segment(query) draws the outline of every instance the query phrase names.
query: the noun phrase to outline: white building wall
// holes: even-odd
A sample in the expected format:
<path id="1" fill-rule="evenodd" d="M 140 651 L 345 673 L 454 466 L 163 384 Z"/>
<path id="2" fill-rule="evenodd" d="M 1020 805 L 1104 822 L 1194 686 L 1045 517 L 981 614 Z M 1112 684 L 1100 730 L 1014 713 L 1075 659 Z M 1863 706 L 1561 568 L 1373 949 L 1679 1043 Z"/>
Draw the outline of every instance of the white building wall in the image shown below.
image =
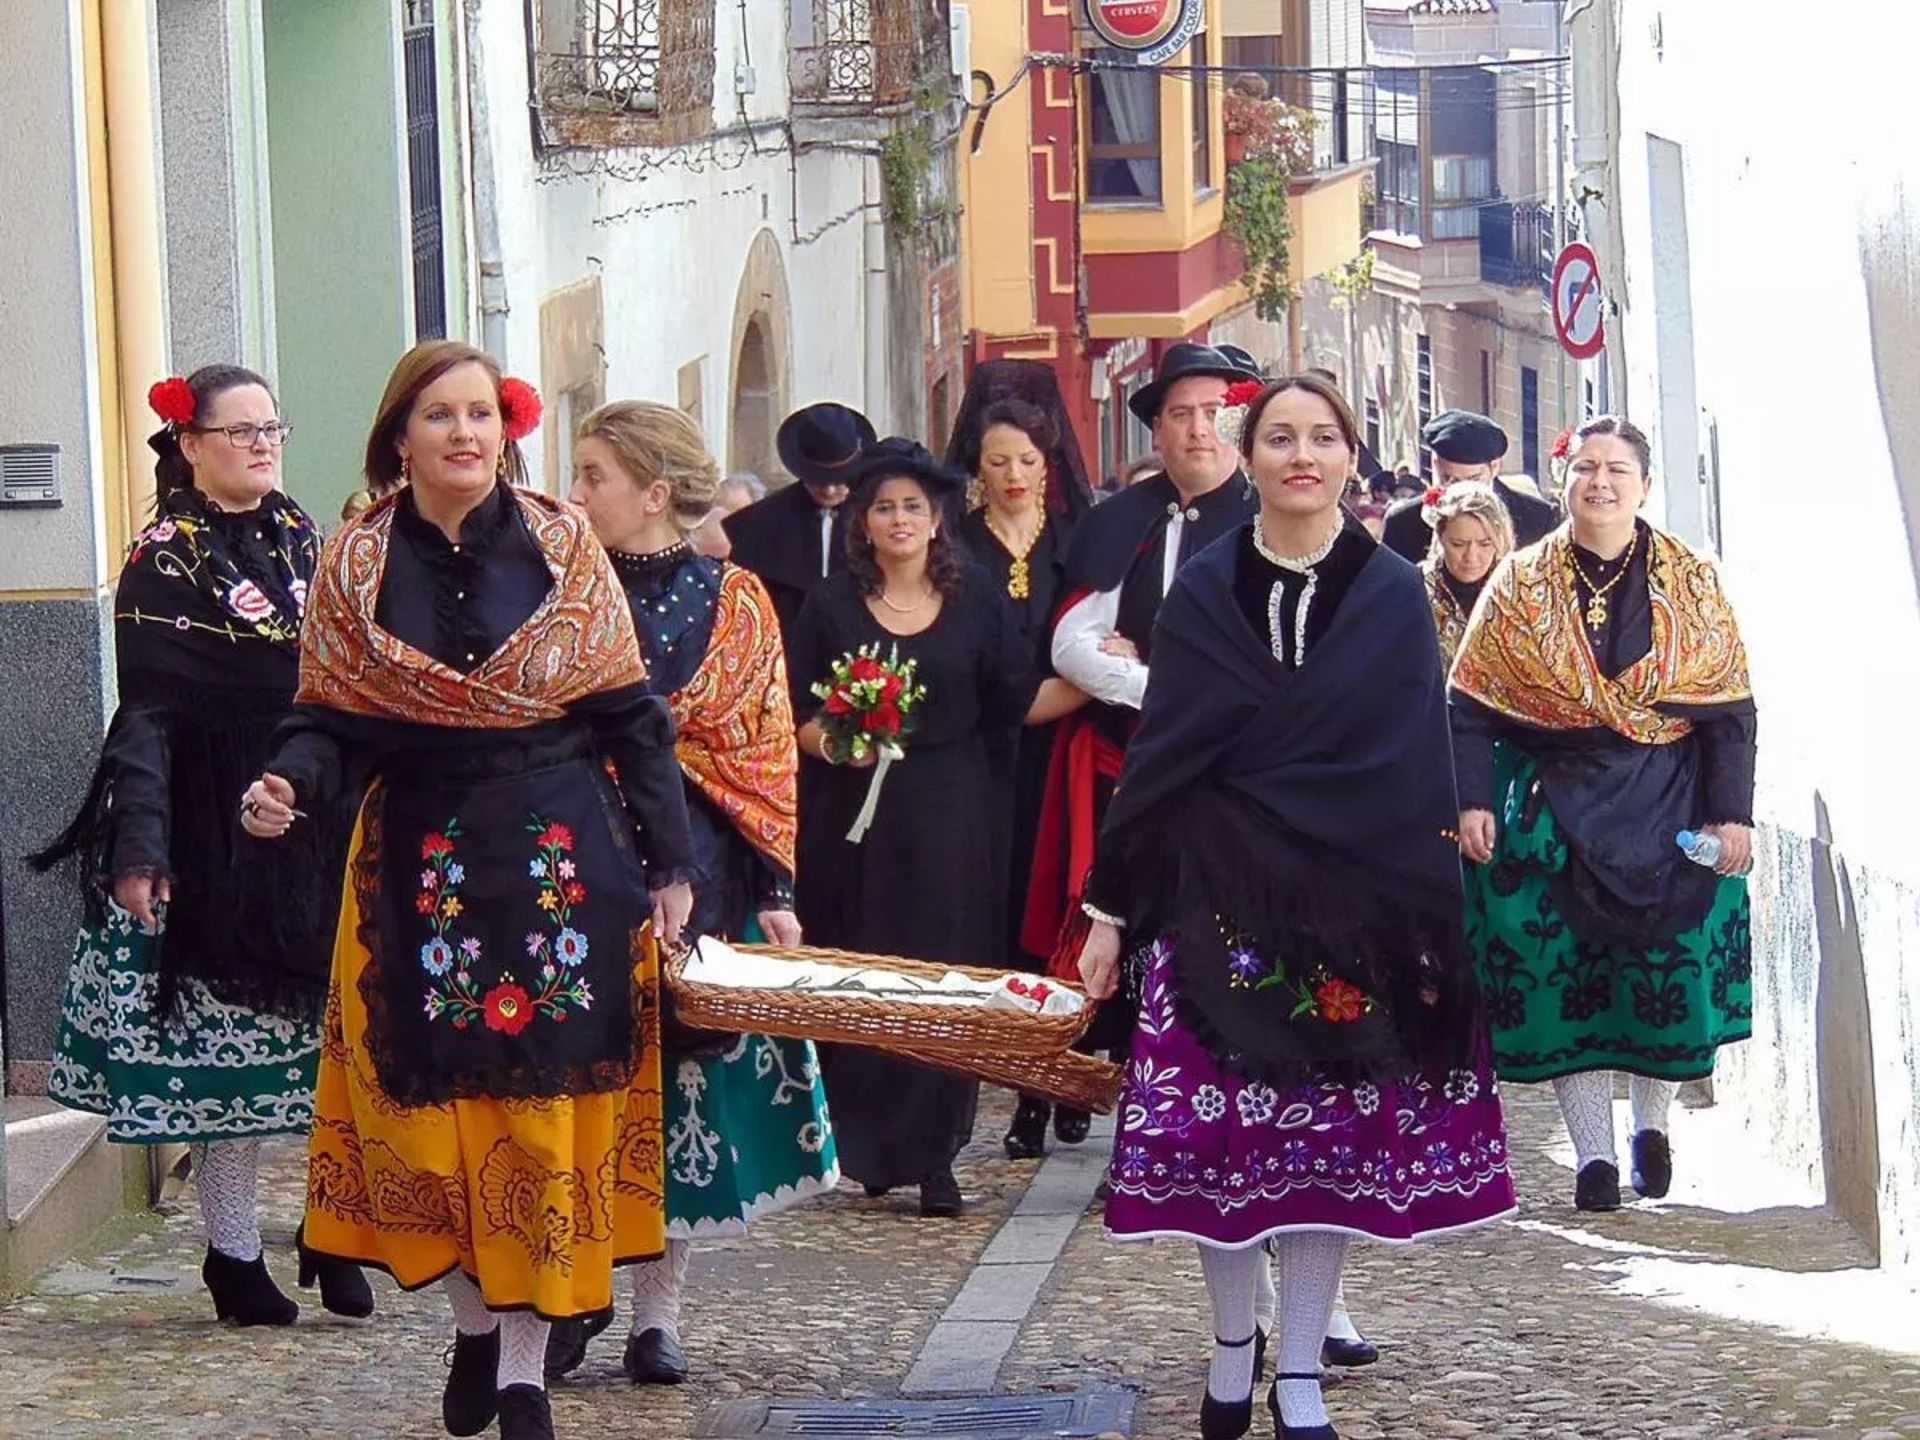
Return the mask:
<path id="1" fill-rule="evenodd" d="M 1885 1264 L 1920 1269 L 1920 856 L 1912 831 L 1920 806 L 1920 759 L 1911 740 L 1920 695 L 1920 423 L 1914 415 L 1920 314 L 1920 159 L 1887 101 L 1909 89 L 1908 47 L 1888 43 L 1887 19 L 1874 6 L 1826 7 L 1817 22 L 1758 23 L 1750 0 L 1620 0 L 1616 188 L 1625 237 L 1626 307 L 1612 338 L 1624 361 L 1630 414 L 1651 430 L 1666 470 L 1655 505 L 1697 485 L 1695 440 L 1717 428 L 1723 561 L 1750 651 L 1761 714 L 1760 817 L 1777 831 L 1757 878 L 1757 1041 L 1723 1058 L 1721 1092 L 1785 1158 L 1826 1179 L 1832 1200 L 1864 1230 L 1878 1232 Z M 1684 178 L 1684 251 L 1673 206 L 1652 196 L 1649 137 L 1678 145 Z M 1678 255 L 1692 329 L 1691 364 L 1673 342 L 1676 315 L 1656 313 L 1654 278 L 1670 307 Z M 1818 122 L 1779 100 L 1813 75 L 1845 77 L 1822 87 Z M 1707 504 L 1672 505 L 1676 517 L 1709 511 Z"/>
<path id="2" fill-rule="evenodd" d="M 863 400 L 865 368 L 862 224 L 867 171 L 878 161 L 844 149 L 814 148 L 795 155 L 779 120 L 788 110 L 785 6 L 715 4 L 714 131 L 677 151 L 620 149 L 535 160 L 527 134 L 525 35 L 519 6 L 487 6 L 481 20 L 508 301 L 506 365 L 523 374 L 536 375 L 540 358 L 540 302 L 552 292 L 598 275 L 603 293 L 607 397 L 676 402 L 680 367 L 704 357 L 702 416 L 710 446 L 724 463 L 727 453 L 734 317 L 749 250 L 764 229 L 779 247 L 790 301 L 790 349 L 784 360 L 793 404 L 830 399 L 859 406 Z M 754 94 L 736 94 L 736 69 L 751 54 Z"/>

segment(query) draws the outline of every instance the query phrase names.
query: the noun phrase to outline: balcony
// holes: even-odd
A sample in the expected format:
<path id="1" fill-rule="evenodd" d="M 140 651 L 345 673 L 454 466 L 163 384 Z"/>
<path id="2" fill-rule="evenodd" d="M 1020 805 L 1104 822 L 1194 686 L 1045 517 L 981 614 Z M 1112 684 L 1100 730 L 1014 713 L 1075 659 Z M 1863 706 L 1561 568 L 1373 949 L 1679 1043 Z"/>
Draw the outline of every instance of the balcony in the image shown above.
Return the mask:
<path id="1" fill-rule="evenodd" d="M 906 104 L 926 56 L 939 55 L 941 73 L 945 74 L 947 37 L 942 7 L 931 0 L 790 0 L 789 81 L 795 107 L 817 115 L 862 115 Z"/>
<path id="2" fill-rule="evenodd" d="M 1481 276 L 1490 284 L 1520 288 L 1538 287 L 1544 296 L 1549 290 L 1554 259 L 1554 213 L 1550 207 L 1537 203 L 1510 204 L 1504 202 L 1483 207 L 1480 212 L 1479 244 Z"/>
<path id="3" fill-rule="evenodd" d="M 1368 181 L 1375 167 L 1372 159 L 1318 170 L 1296 177 L 1289 186 L 1288 202 L 1293 240 L 1290 249 L 1290 281 L 1297 291 L 1305 280 L 1352 261 L 1359 253 L 1367 233 Z"/>
<path id="4" fill-rule="evenodd" d="M 538 82 L 536 117 L 543 144 L 554 149 L 681 143 L 710 129 L 714 73 L 714 0 L 545 0 L 540 4 L 535 65 Z"/>

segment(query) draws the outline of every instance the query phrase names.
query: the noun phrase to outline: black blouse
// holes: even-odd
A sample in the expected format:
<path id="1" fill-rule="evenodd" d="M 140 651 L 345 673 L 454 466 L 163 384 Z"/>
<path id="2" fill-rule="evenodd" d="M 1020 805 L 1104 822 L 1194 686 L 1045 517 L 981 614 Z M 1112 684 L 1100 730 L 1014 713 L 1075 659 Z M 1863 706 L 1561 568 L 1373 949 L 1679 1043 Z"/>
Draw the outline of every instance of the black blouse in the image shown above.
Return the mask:
<path id="1" fill-rule="evenodd" d="M 397 501 L 385 572 L 376 606 L 375 621 L 384 630 L 465 675 L 482 663 L 532 615 L 553 586 L 553 577 L 505 485 L 500 485 L 462 521 L 459 542 L 449 542 L 441 530 L 420 516 L 411 490 L 403 491 Z"/>

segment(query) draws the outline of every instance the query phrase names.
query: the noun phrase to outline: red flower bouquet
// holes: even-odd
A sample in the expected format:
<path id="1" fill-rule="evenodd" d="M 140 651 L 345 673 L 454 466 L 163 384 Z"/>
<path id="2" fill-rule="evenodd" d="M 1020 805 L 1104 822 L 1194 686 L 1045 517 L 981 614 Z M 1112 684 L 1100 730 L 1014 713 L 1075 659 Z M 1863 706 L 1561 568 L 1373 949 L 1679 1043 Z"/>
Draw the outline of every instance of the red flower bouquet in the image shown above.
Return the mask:
<path id="1" fill-rule="evenodd" d="M 915 727 L 927 690 L 915 680 L 917 661 L 900 659 L 896 645 L 882 661 L 877 644 L 863 647 L 833 663 L 829 678 L 810 687 L 823 704 L 817 719 L 823 730 L 823 751 L 840 763 L 877 761 L 865 802 L 846 838 L 859 844 L 871 824 L 889 765 L 906 758 L 902 741 Z"/>

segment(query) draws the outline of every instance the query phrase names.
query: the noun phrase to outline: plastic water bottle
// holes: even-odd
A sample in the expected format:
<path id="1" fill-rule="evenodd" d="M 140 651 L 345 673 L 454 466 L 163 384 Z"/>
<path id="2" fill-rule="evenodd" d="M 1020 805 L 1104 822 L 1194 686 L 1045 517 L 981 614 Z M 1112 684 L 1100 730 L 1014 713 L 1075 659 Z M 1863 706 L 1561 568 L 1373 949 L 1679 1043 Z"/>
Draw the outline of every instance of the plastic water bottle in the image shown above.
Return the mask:
<path id="1" fill-rule="evenodd" d="M 1699 833 L 1689 830 L 1681 830 L 1676 837 L 1676 843 L 1687 859 L 1705 868 L 1716 868 L 1723 854 L 1723 843 L 1717 835 Z"/>

